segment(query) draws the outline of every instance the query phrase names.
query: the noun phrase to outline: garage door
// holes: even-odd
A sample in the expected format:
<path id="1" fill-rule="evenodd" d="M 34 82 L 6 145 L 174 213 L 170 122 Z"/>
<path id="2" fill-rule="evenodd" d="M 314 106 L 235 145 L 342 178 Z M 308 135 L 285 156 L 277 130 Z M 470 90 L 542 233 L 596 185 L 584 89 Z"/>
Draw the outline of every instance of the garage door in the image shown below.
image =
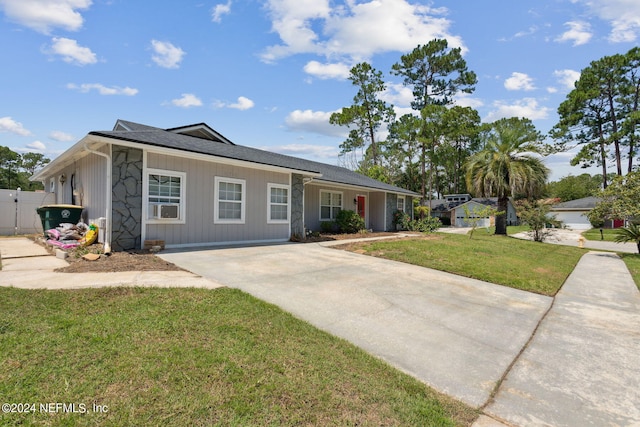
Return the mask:
<path id="1" fill-rule="evenodd" d="M 584 230 L 592 228 L 590 223 L 586 216 L 584 211 L 577 212 L 559 212 L 555 213 L 556 220 L 562 221 L 564 227 L 573 229 Z"/>

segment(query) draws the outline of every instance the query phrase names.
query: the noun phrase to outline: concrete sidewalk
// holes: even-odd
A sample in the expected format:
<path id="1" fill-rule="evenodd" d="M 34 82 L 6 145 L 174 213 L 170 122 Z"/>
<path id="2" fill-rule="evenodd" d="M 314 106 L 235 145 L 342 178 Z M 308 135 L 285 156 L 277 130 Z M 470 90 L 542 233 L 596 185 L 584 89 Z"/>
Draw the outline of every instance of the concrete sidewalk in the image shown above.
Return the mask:
<path id="1" fill-rule="evenodd" d="M 485 408 L 485 413 L 495 418 L 517 426 L 640 426 L 640 294 L 623 261 L 615 254 L 595 252 L 584 255 L 555 298 L 552 308 L 544 319 L 532 340 L 506 377 L 493 401 Z"/>
<path id="2" fill-rule="evenodd" d="M 545 243 L 579 247 L 579 239 L 584 230 L 558 229 L 552 229 L 550 235 L 545 239 Z M 584 240 L 583 244 L 584 248 L 605 251 L 632 253 L 638 253 L 638 249 L 636 243 L 620 243 L 597 240 Z M 529 233 L 525 232 L 512 235 L 513 237 L 525 240 L 531 240 Z"/>
<path id="3" fill-rule="evenodd" d="M 110 273 L 56 273 L 55 269 L 67 266 L 67 262 L 50 255 L 45 248 L 26 238 L 0 238 L 0 258 L 3 266 L 0 272 L 0 286 L 28 289 L 74 289 L 98 287 L 130 286 L 179 287 L 194 287 L 215 288 L 223 286 L 192 273 L 183 271 L 133 271 Z"/>

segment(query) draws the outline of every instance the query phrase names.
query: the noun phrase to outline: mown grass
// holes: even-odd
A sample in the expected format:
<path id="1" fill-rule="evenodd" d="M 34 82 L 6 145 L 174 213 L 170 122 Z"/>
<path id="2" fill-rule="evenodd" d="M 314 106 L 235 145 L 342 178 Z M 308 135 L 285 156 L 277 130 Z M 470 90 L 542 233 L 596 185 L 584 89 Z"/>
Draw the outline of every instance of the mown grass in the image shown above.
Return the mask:
<path id="1" fill-rule="evenodd" d="M 616 229 L 602 229 L 602 237 L 599 229 L 591 229 L 582 233 L 586 240 L 599 241 L 603 240 L 611 242 L 615 241 Z"/>
<path id="2" fill-rule="evenodd" d="M 635 283 L 640 291 L 640 254 L 623 253 L 619 253 L 626 265 L 633 278 Z"/>
<path id="3" fill-rule="evenodd" d="M 0 413 L 0 425 L 93 426 L 148 426 L 171 425 L 208 426 L 241 426 L 392 425 L 439 426 L 470 425 L 477 416 L 477 411 L 438 393 L 343 340 L 325 333 L 269 304 L 236 290 L 110 288 L 67 291 L 31 291 L 0 287 L 0 395 L 3 403 L 84 403 L 87 413 L 41 413 Z M 108 408 L 107 413 L 93 413 L 93 404 Z"/>
<path id="4" fill-rule="evenodd" d="M 556 294 L 585 251 L 574 247 L 545 244 L 489 234 L 484 229 L 475 231 L 471 240 L 468 235 L 437 233 L 426 238 L 391 241 L 382 241 L 357 244 L 357 248 L 363 250 L 368 254 L 435 269 L 532 292 L 551 296 Z"/>

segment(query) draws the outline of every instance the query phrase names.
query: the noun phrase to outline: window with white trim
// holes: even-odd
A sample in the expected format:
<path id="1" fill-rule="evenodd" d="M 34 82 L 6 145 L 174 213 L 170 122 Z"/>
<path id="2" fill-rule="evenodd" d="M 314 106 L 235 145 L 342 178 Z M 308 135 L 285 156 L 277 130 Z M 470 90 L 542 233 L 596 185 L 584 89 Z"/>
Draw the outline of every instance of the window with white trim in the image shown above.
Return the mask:
<path id="1" fill-rule="evenodd" d="M 403 196 L 398 196 L 397 201 L 397 210 L 403 212 L 405 212 L 405 197 Z"/>
<path id="2" fill-rule="evenodd" d="M 214 217 L 214 223 L 240 224 L 244 224 L 245 220 L 246 188 L 246 181 L 238 179 L 219 177 L 215 177 L 215 194 Z"/>
<path id="3" fill-rule="evenodd" d="M 320 221 L 330 220 L 334 220 L 342 209 L 343 201 L 343 194 L 339 192 L 320 191 Z"/>
<path id="4" fill-rule="evenodd" d="M 186 174 L 182 172 L 171 171 L 155 169 L 147 169 L 146 182 L 148 208 L 147 217 L 151 222 L 172 223 L 185 223 L 185 192 Z"/>
<path id="5" fill-rule="evenodd" d="M 289 223 L 289 186 L 283 185 L 268 183 L 268 223 Z"/>

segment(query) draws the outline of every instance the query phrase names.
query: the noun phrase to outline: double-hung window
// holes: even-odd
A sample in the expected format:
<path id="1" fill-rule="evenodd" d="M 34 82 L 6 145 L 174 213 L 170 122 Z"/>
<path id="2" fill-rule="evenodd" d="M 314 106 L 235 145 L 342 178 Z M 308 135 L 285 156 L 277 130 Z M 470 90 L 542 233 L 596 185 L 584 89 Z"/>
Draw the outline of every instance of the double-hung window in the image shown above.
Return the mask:
<path id="1" fill-rule="evenodd" d="M 185 188 L 186 174 L 182 172 L 170 171 L 154 169 L 148 169 L 146 177 L 147 207 L 147 217 L 150 222 L 175 223 L 185 223 Z"/>
<path id="2" fill-rule="evenodd" d="M 398 196 L 397 201 L 397 210 L 401 212 L 405 212 L 405 197 L 403 196 Z"/>
<path id="3" fill-rule="evenodd" d="M 214 223 L 241 224 L 245 224 L 246 192 L 246 181 L 238 179 L 219 177 L 215 177 L 215 194 L 214 217 Z"/>
<path id="4" fill-rule="evenodd" d="M 342 202 L 343 196 L 341 192 L 320 191 L 320 221 L 330 220 L 334 220 L 342 209 L 343 201 Z"/>
<path id="5" fill-rule="evenodd" d="M 283 185 L 268 183 L 268 218 L 267 222 L 272 224 L 279 223 L 289 223 L 289 218 L 290 207 L 289 202 L 289 186 Z"/>

